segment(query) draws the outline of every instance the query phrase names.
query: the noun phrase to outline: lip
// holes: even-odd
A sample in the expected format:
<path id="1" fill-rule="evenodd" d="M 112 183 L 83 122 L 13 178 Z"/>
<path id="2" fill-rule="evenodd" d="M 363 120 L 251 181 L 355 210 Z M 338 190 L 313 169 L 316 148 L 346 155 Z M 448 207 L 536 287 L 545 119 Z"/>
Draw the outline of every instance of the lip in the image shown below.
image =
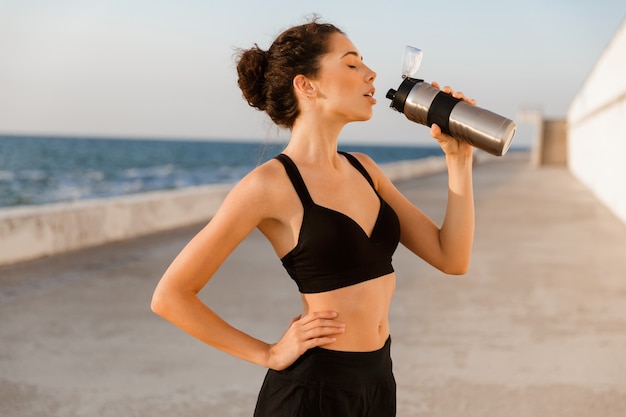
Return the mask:
<path id="1" fill-rule="evenodd" d="M 370 90 L 364 94 L 364 98 L 365 96 L 371 104 L 376 104 L 377 102 L 377 101 L 374 97 L 375 89 L 372 89 Z"/>

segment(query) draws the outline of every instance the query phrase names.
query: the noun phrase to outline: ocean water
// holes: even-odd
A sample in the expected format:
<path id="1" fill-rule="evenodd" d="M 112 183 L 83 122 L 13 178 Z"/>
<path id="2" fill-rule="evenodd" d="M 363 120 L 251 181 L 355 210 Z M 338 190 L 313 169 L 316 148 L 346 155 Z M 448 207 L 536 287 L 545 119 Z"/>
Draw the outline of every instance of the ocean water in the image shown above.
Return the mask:
<path id="1" fill-rule="evenodd" d="M 248 142 L 114 139 L 14 136 L 0 136 L 0 207 L 32 205 L 125 195 L 157 190 L 163 190 L 215 183 L 232 183 L 240 179 L 252 169 L 280 152 L 285 144 L 266 144 L 259 142 Z M 437 147 L 400 146 L 346 145 L 340 150 L 365 152 L 378 163 L 417 159 L 443 154 Z"/>

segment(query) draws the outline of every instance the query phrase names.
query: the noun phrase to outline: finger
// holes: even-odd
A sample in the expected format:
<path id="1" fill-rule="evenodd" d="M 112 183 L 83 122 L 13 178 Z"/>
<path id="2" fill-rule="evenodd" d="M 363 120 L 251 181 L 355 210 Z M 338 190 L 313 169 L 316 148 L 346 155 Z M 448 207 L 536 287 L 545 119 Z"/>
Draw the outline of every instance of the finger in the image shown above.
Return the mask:
<path id="1" fill-rule="evenodd" d="M 433 138 L 437 138 L 442 133 L 441 129 L 437 124 L 433 123 L 431 127 L 431 129 L 430 133 Z"/>
<path id="2" fill-rule="evenodd" d="M 309 316 L 308 315 L 297 321 L 290 326 L 299 331 L 300 333 L 309 332 L 314 329 L 327 327 L 328 328 L 338 328 L 340 329 L 345 327 L 345 324 L 338 321 L 333 317 L 327 318 L 319 317 L 315 317 L 315 315 Z"/>
<path id="3" fill-rule="evenodd" d="M 345 324 L 337 321 L 331 320 L 316 320 L 301 326 L 302 331 L 307 331 L 312 330 L 318 328 L 345 328 Z"/>
<path id="4" fill-rule="evenodd" d="M 301 333 L 299 340 L 304 343 L 310 340 L 322 338 L 333 338 L 345 332 L 345 327 L 317 327 Z"/>
<path id="5" fill-rule="evenodd" d="M 321 337 L 330 337 L 341 334 L 345 332 L 345 327 L 325 326 L 327 327 L 318 327 L 307 330 L 301 333 L 300 340 L 306 340 L 313 339 Z"/>
<path id="6" fill-rule="evenodd" d="M 468 103 L 469 104 L 474 105 L 476 104 L 476 100 L 473 99 L 465 96 L 466 95 L 462 92 L 458 91 L 452 94 L 452 96 L 456 98 L 464 101 Z"/>
<path id="7" fill-rule="evenodd" d="M 308 337 L 315 337 L 322 334 L 325 334 L 325 332 L 332 333 L 342 333 L 345 329 L 345 324 L 336 321 L 328 320 L 316 320 L 300 327 L 300 331 Z"/>
<path id="8" fill-rule="evenodd" d="M 307 350 L 312 348 L 315 347 L 326 345 L 335 342 L 337 339 L 334 337 L 319 337 L 321 338 L 311 339 L 304 343 L 303 345 Z"/>
<path id="9" fill-rule="evenodd" d="M 293 318 L 292 317 L 291 324 L 292 324 L 296 322 L 301 319 L 301 317 L 303 316 L 299 315 L 297 316 Z"/>

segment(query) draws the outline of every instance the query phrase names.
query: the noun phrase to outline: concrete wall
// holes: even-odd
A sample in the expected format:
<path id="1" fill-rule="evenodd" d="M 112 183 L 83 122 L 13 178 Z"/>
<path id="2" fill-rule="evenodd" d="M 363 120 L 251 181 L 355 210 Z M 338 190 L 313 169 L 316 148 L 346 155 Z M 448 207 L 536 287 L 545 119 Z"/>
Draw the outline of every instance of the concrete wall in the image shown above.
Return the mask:
<path id="1" fill-rule="evenodd" d="M 567 124 L 565 119 L 545 119 L 538 113 L 536 117 L 532 122 L 536 127 L 536 136 L 533 141 L 531 149 L 531 162 L 533 166 L 556 165 L 563 166 L 567 166 L 567 156 L 568 152 L 567 147 Z"/>
<path id="2" fill-rule="evenodd" d="M 0 265 L 33 259 L 109 242 L 121 240 L 191 224 L 206 221 L 216 210 L 231 187 L 227 185 L 210 186 L 160 192 L 153 192 L 130 196 L 36 206 L 25 206 L 0 210 Z"/>
<path id="3" fill-rule="evenodd" d="M 543 121 L 543 127 L 542 129 L 543 135 L 541 155 L 541 165 L 555 165 L 566 166 L 567 162 L 567 134 L 566 119 L 547 119 Z"/>
<path id="4" fill-rule="evenodd" d="M 203 186 L 177 190 L 147 193 L 129 196 L 65 203 L 0 209 L 0 266 L 52 255 L 82 248 L 121 240 L 184 226 L 208 221 L 219 207 L 233 185 L 224 184 Z M 394 182 L 444 171 L 446 167 L 444 157 L 433 157 L 416 161 L 406 161 L 380 166 Z"/>
<path id="5" fill-rule="evenodd" d="M 570 107 L 568 114 L 568 165 L 571 172 L 582 182 L 622 220 L 626 223 L 626 164 L 624 160 L 626 151 L 626 20 L 617 31 L 598 61 Z"/>

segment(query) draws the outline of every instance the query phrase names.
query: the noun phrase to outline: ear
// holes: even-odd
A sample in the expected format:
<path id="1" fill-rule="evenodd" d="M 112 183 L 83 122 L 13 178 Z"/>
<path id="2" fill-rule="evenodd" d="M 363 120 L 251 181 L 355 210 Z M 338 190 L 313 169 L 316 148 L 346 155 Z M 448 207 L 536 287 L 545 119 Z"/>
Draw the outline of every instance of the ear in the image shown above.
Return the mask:
<path id="1" fill-rule="evenodd" d="M 300 74 L 294 77 L 293 84 L 294 88 L 297 94 L 304 96 L 309 97 L 313 96 L 315 92 L 315 88 L 312 83 L 310 79 L 303 75 Z"/>

